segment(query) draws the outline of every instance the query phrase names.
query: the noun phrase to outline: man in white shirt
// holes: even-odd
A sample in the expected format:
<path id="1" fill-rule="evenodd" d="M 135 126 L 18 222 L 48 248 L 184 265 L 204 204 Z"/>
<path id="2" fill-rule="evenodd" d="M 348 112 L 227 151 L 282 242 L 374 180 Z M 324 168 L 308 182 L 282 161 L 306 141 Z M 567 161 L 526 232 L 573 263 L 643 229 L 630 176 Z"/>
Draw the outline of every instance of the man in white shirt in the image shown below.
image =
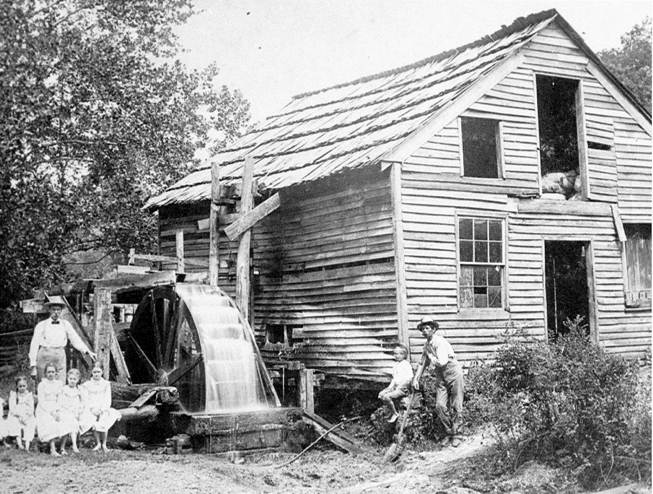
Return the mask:
<path id="1" fill-rule="evenodd" d="M 443 445 L 450 444 L 456 448 L 461 442 L 459 431 L 462 420 L 462 411 L 464 391 L 464 383 L 462 369 L 449 342 L 441 335 L 437 333 L 439 325 L 432 317 L 424 316 L 417 328 L 426 339 L 421 361 L 418 367 L 413 380 L 413 387 L 419 390 L 419 381 L 425 368 L 432 364 L 434 368 L 434 375 L 436 387 L 436 412 L 445 429 L 447 434 L 442 443 Z"/>
<path id="2" fill-rule="evenodd" d="M 80 352 L 89 355 L 94 361 L 97 355 L 92 352 L 75 331 L 68 321 L 60 319 L 64 306 L 63 302 L 53 301 L 45 304 L 50 313 L 49 318 L 38 323 L 35 327 L 29 350 L 29 355 L 31 374 L 35 378 L 38 374 L 38 382 L 42 379 L 46 364 L 53 363 L 57 371 L 57 378 L 65 384 L 67 367 L 65 349 L 68 342 Z"/>

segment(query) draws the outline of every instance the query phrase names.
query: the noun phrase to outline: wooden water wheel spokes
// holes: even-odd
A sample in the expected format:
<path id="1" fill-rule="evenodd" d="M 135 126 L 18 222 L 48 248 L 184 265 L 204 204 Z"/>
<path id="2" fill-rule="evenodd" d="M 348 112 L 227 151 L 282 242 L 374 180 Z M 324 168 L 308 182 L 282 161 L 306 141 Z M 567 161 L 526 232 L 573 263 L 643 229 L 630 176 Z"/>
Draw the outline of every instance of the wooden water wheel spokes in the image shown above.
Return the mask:
<path id="1" fill-rule="evenodd" d="M 190 313 L 183 302 L 172 287 L 158 287 L 149 291 L 138 306 L 130 327 L 129 338 L 130 344 L 127 353 L 127 358 L 134 383 L 142 383 L 149 382 L 178 387 L 181 402 L 188 411 L 198 411 L 204 407 L 204 368 L 199 337 Z"/>

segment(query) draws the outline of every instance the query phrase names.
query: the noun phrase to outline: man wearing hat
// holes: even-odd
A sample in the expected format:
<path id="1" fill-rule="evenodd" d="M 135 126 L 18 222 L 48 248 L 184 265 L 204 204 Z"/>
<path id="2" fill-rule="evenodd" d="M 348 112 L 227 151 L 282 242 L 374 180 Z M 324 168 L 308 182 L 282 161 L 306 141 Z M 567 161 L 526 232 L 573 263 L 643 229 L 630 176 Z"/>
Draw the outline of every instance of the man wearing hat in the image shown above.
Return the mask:
<path id="1" fill-rule="evenodd" d="M 438 332 L 439 325 L 431 316 L 425 316 L 418 325 L 418 329 L 426 339 L 421 361 L 417 369 L 413 382 L 414 389 L 419 389 L 419 381 L 425 368 L 432 364 L 435 370 L 434 374 L 436 386 L 436 412 L 446 431 L 447 435 L 442 442 L 443 446 L 449 444 L 457 448 L 461 441 L 459 431 L 462 421 L 462 410 L 464 390 L 464 385 L 462 369 L 449 342 Z"/>
<path id="2" fill-rule="evenodd" d="M 35 327 L 29 350 L 30 367 L 32 376 L 38 375 L 38 381 L 42 379 L 46 364 L 53 363 L 57 370 L 57 378 L 65 384 L 67 370 L 65 348 L 68 342 L 76 349 L 83 354 L 88 354 L 94 361 L 96 356 L 81 339 L 68 321 L 61 319 L 61 315 L 65 305 L 63 300 L 53 300 L 45 304 L 50 313 L 50 317 L 38 323 Z"/>

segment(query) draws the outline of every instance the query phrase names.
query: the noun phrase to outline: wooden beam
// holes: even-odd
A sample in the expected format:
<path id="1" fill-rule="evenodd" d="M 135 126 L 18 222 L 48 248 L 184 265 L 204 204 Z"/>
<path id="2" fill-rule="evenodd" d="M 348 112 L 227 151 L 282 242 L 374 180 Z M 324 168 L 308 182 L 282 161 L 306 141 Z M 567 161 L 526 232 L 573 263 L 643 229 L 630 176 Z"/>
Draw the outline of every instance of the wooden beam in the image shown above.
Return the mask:
<path id="1" fill-rule="evenodd" d="M 590 188 L 589 173 L 588 150 L 587 145 L 586 128 L 584 104 L 583 80 L 579 80 L 575 96 L 575 103 L 577 134 L 577 142 L 579 169 L 582 185 L 581 194 L 583 199 L 596 199 Z"/>
<path id="2" fill-rule="evenodd" d="M 114 331 L 111 331 L 110 336 L 110 352 L 116 368 L 117 373 L 116 380 L 124 384 L 129 384 L 131 381 L 131 377 L 123 355 L 116 337 Z"/>
<path id="3" fill-rule="evenodd" d="M 158 262 L 173 263 L 177 263 L 178 258 L 176 257 L 160 255 L 148 254 L 134 254 L 134 260 L 142 260 L 150 262 Z M 191 265 L 203 267 L 207 267 L 209 262 L 205 261 L 192 259 L 185 259 L 184 262 L 187 265 Z M 136 265 L 132 267 L 138 268 Z"/>
<path id="4" fill-rule="evenodd" d="M 94 313 L 95 321 L 94 344 L 94 350 L 97 356 L 97 361 L 101 364 L 103 371 L 103 377 L 108 380 L 109 378 L 110 346 L 112 329 L 111 290 L 104 288 L 96 288 L 94 294 Z"/>
<path id="5" fill-rule="evenodd" d="M 596 216 L 608 217 L 612 215 L 610 204 L 604 203 L 581 201 L 551 200 L 539 199 L 532 199 L 530 200 L 520 200 L 518 206 L 518 213 L 525 213 L 558 214 L 569 215 Z"/>
<path id="6" fill-rule="evenodd" d="M 249 321 L 250 307 L 249 309 L 251 279 L 250 281 L 250 262 L 251 230 L 246 230 L 241 236 L 237 254 L 236 285 L 236 303 L 242 313 L 245 320 Z M 240 211 L 241 215 L 245 215 L 251 211 L 253 207 L 253 173 L 254 163 L 251 158 L 247 158 L 244 163 L 242 174 L 242 191 Z"/>
<path id="7" fill-rule="evenodd" d="M 362 448 L 357 441 L 342 429 L 334 429 L 324 437 L 333 444 L 355 455 L 363 452 Z M 324 434 L 333 427 L 333 425 L 321 417 L 313 413 L 303 410 L 304 420 L 313 426 L 317 434 Z"/>
<path id="8" fill-rule="evenodd" d="M 588 293 L 588 305 L 589 319 L 588 323 L 590 330 L 590 337 L 593 342 L 597 344 L 599 343 L 599 323 L 597 311 L 598 309 L 596 297 L 596 277 L 595 268 L 594 249 L 593 242 L 589 241 L 586 245 L 587 245 L 585 256 Z"/>
<path id="9" fill-rule="evenodd" d="M 210 209 L 209 242 L 209 285 L 213 287 L 218 287 L 219 263 L 219 226 L 218 222 L 219 208 L 219 202 L 221 194 L 220 177 L 220 172 L 219 165 L 214 162 L 211 169 L 211 200 Z"/>
<path id="10" fill-rule="evenodd" d="M 158 371 L 147 355 L 142 348 L 130 333 L 128 335 L 129 340 L 135 350 L 137 354 L 146 365 L 152 379 L 155 380 L 158 378 Z"/>
<path id="11" fill-rule="evenodd" d="M 182 274 L 185 273 L 184 252 L 184 234 L 183 230 L 176 230 L 175 235 L 176 254 L 177 272 Z"/>
<path id="12" fill-rule="evenodd" d="M 299 379 L 297 385 L 299 392 L 299 405 L 302 409 L 311 413 L 314 413 L 314 369 L 300 369 L 298 373 Z"/>
<path id="13" fill-rule="evenodd" d="M 398 337 L 399 341 L 408 348 L 408 358 L 410 359 L 409 321 L 408 312 L 407 292 L 405 274 L 404 249 L 402 208 L 402 196 L 401 163 L 393 163 L 390 175 L 394 250 L 395 256 L 395 264 L 396 290 Z"/>
<path id="14" fill-rule="evenodd" d="M 162 284 L 168 284 L 176 282 L 176 271 L 161 271 L 145 275 L 139 275 L 123 276 L 113 279 L 106 279 L 92 280 L 96 288 L 108 288 L 113 291 L 117 291 L 121 289 L 126 289 L 138 287 L 148 288 L 149 287 Z"/>
<path id="15" fill-rule="evenodd" d="M 617 205 L 611 205 L 612 214 L 615 227 L 617 234 L 618 240 L 623 243 L 627 241 L 627 237 L 620 215 L 619 210 Z"/>
<path id="16" fill-rule="evenodd" d="M 232 213 L 228 214 L 218 214 L 218 225 L 228 225 L 238 220 L 240 216 L 238 213 Z M 210 228 L 210 218 L 206 218 L 197 220 L 197 231 L 208 231 Z"/>
<path id="17" fill-rule="evenodd" d="M 224 229 L 225 233 L 230 240 L 234 240 L 244 233 L 247 230 L 251 228 L 259 221 L 280 207 L 280 196 L 277 192 L 275 194 L 259 205 L 247 214 L 243 214 L 234 222 Z"/>

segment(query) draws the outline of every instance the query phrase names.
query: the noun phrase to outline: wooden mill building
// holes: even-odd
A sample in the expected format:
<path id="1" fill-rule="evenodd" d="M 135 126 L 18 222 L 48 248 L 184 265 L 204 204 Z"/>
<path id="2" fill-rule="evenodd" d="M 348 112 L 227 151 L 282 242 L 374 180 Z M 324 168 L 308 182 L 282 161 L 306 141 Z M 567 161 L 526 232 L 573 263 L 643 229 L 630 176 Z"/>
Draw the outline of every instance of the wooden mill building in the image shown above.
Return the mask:
<path id="1" fill-rule="evenodd" d="M 552 339 L 565 330 L 564 319 L 582 315 L 593 339 L 610 351 L 636 357 L 651 345 L 651 115 L 606 68 L 575 31 L 554 9 L 522 18 L 484 38 L 404 67 L 294 97 L 289 104 L 217 156 L 222 184 L 235 200 L 221 208 L 221 224 L 236 213 L 243 160 L 253 160 L 259 202 L 278 192 L 281 206 L 255 225 L 252 236 L 252 315 L 260 346 L 270 361 L 291 357 L 330 376 L 383 380 L 392 362 L 391 347 L 398 341 L 409 346 L 413 361 L 419 357 L 423 341 L 415 326 L 424 313 L 435 316 L 463 362 L 492 356 L 506 327 L 520 328 L 531 337 Z M 209 162 L 149 201 L 148 208 L 159 212 L 161 254 L 174 256 L 176 231 L 183 230 L 185 257 L 206 262 L 209 238 L 207 223 L 211 190 L 211 166 Z M 221 236 L 219 286 L 233 292 L 237 244 Z"/>

